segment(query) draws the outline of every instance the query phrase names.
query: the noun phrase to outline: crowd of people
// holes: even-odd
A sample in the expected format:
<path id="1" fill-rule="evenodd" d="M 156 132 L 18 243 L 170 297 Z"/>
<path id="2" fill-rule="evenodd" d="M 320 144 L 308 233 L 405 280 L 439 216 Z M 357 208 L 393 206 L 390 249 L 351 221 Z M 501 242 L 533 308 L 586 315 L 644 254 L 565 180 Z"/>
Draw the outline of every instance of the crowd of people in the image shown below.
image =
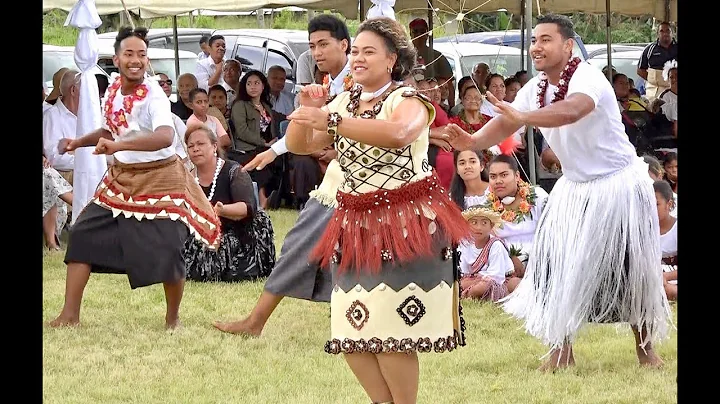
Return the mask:
<path id="1" fill-rule="evenodd" d="M 549 16 L 539 19 L 531 49 L 539 76 L 531 77 L 524 70 L 506 78 L 479 62 L 468 77 L 454 78 L 445 57 L 427 47 L 428 24 L 418 18 L 406 29 L 390 18 L 363 21 L 353 42 L 343 21 L 323 13 L 308 23 L 310 50 L 298 58 L 297 79 L 304 86 L 295 96 L 285 90 L 286 70 L 274 65 L 267 73 L 246 69 L 236 60 L 224 60 L 225 39 L 217 34 L 207 39 L 195 73 L 178 77 L 178 101 L 169 102 L 171 83 L 166 74 L 146 75 L 146 30 L 121 30 L 115 45 L 121 75 L 103 91 L 103 128 L 79 138 L 70 127 L 79 90 L 76 70 L 59 71 L 56 98 L 43 96 L 45 128 L 43 229 L 48 248 L 58 248 L 65 204 L 72 201 L 72 150 L 88 146 L 115 158 L 95 197 L 71 229 L 67 252 L 68 274 L 65 307 L 52 326 L 78 324 L 83 289 L 91 272 L 127 273 L 133 288 L 164 283 L 168 306 L 166 326 L 175 328 L 185 278 L 195 281 L 233 281 L 269 277 L 253 311 L 240 321 L 213 323 L 223 332 L 258 336 L 284 296 L 331 303 L 331 337 L 324 346 L 327 353 L 342 354 L 373 402 L 412 402 L 418 393 L 418 352 L 448 352 L 466 344 L 460 299 L 489 300 L 526 321 L 526 329 L 553 348 L 545 370 L 573 364 L 572 342 L 582 322 L 629 322 L 634 329 L 641 365 L 661 365 L 650 343 L 665 332 L 667 301 L 677 299 L 677 93 L 677 62 L 663 63 L 670 87 L 648 101 L 629 88 L 627 77 L 615 73 L 610 84 L 597 69 L 571 57 L 573 28 L 567 17 Z M 274 206 L 286 187 L 300 213 L 275 261 L 272 222 L 264 211 Z M 539 166 L 529 166 L 526 127 L 535 127 Z M 647 119 L 625 121 L 637 103 Z M 528 183 L 530 170 L 546 173 L 537 184 Z M 650 125 L 671 135 L 648 136 Z M 148 259 L 148 250 L 165 252 Z M 592 221 L 606 217 L 599 229 Z M 560 299 L 563 288 L 573 296 Z"/>

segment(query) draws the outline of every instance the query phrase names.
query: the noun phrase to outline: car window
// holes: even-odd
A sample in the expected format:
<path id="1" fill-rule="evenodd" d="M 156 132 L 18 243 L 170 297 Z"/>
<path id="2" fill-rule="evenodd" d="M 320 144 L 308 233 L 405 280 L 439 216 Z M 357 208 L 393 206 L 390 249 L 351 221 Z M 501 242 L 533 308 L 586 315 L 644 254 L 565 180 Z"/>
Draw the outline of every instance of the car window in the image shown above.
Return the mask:
<path id="1" fill-rule="evenodd" d="M 274 65 L 278 65 L 284 68 L 288 72 L 289 76 L 292 76 L 293 66 L 292 62 L 282 53 L 276 50 L 268 49 L 268 54 L 266 72 L 267 74 L 267 69 Z"/>
<path id="2" fill-rule="evenodd" d="M 473 67 L 478 63 L 482 62 L 487 63 L 492 73 L 497 73 L 507 77 L 514 74 L 518 71 L 523 69 L 521 65 L 520 55 L 494 55 L 470 55 L 461 57 L 461 70 L 462 76 L 467 76 L 471 75 Z"/>
<path id="3" fill-rule="evenodd" d="M 195 54 L 199 54 L 201 50 L 199 42 L 201 35 L 178 35 L 178 46 L 179 50 L 191 52 Z M 174 49 L 174 42 L 172 36 L 167 39 L 167 44 L 165 47 L 168 49 Z"/>
<path id="4" fill-rule="evenodd" d="M 637 66 L 640 59 L 632 58 L 633 59 L 625 58 L 618 58 L 612 57 L 612 64 L 616 71 L 625 75 L 636 83 L 636 86 L 642 79 L 637 74 Z M 589 60 L 589 63 L 601 70 L 607 66 L 607 54 L 598 56 Z"/>
<path id="5" fill-rule="evenodd" d="M 161 48 L 166 48 L 167 46 L 168 41 L 166 38 L 162 37 L 160 38 L 155 38 L 148 41 L 148 47 Z"/>
<path id="6" fill-rule="evenodd" d="M 246 72 L 252 70 L 263 70 L 263 64 L 266 50 L 262 47 L 238 44 L 233 52 L 234 58 L 241 63 L 243 72 Z"/>
<path id="7" fill-rule="evenodd" d="M 150 61 L 154 74 L 162 73 L 166 74 L 172 81 L 172 90 L 175 94 L 177 83 L 177 77 L 175 73 L 175 58 L 165 58 L 163 59 L 153 59 Z M 193 58 L 182 57 L 179 61 L 180 74 L 188 73 L 195 74 L 197 59 Z M 148 70 L 151 75 L 152 73 L 148 68 Z"/>
<path id="8" fill-rule="evenodd" d="M 43 81 L 47 83 L 51 88 L 53 83 L 52 84 L 53 75 L 60 69 L 64 67 L 67 68 L 78 69 L 74 61 L 74 56 L 73 52 L 43 51 Z"/>

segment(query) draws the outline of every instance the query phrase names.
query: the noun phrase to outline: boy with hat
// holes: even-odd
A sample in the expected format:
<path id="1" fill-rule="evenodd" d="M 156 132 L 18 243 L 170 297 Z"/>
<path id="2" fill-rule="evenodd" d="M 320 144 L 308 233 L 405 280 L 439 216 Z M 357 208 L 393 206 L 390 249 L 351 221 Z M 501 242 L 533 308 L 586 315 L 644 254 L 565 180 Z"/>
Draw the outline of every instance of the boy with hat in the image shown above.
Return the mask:
<path id="1" fill-rule="evenodd" d="M 500 214 L 486 208 L 477 205 L 469 208 L 462 213 L 464 218 L 468 221 L 472 229 L 473 239 L 459 246 L 461 279 L 460 278 L 461 297 L 482 300 L 489 300 L 495 302 L 509 294 L 505 284 L 506 274 L 511 273 L 514 267 L 509 255 L 509 251 L 502 240 L 492 234 L 493 230 L 502 226 L 502 221 Z"/>

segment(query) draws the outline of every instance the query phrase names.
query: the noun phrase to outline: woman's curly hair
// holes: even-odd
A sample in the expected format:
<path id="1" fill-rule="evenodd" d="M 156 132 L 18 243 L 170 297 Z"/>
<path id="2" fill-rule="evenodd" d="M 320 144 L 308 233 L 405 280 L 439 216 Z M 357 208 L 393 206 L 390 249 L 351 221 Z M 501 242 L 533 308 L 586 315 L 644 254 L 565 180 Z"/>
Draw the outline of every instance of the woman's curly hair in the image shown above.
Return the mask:
<path id="1" fill-rule="evenodd" d="M 411 73 L 413 68 L 416 64 L 417 52 L 408 35 L 401 24 L 394 20 L 386 17 L 379 17 L 365 20 L 358 28 L 357 35 L 364 31 L 372 32 L 383 38 L 388 52 L 396 54 L 397 58 L 391 74 L 391 78 L 396 81 L 401 81 Z"/>

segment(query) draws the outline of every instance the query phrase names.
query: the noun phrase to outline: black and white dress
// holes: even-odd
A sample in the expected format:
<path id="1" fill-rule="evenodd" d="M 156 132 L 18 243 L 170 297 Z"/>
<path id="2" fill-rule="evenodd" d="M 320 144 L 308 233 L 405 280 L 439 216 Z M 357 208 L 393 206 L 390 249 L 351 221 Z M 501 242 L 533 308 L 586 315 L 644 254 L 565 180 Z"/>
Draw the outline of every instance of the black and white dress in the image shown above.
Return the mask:
<path id="1" fill-rule="evenodd" d="M 221 217 L 221 240 L 219 248 L 215 251 L 208 249 L 193 237 L 187 239 L 183 255 L 187 273 L 187 279 L 196 281 L 239 282 L 269 276 L 275 263 L 274 231 L 269 216 L 259 208 L 253 190 L 252 180 L 248 174 L 240 169 L 240 165 L 231 161 L 225 161 L 217 177 L 215 191 L 210 202 L 214 206 L 218 201 L 227 204 L 245 201 L 248 211 L 246 218 L 239 220 L 233 220 Z M 212 186 L 201 187 L 208 197 L 210 194 Z"/>

